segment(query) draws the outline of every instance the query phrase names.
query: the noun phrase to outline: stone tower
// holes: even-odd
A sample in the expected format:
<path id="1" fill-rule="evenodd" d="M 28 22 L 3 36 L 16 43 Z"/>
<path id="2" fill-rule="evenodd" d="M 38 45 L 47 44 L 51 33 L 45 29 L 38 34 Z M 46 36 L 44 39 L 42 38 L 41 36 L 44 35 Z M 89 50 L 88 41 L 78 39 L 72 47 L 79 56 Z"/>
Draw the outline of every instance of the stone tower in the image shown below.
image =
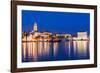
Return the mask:
<path id="1" fill-rule="evenodd" d="M 35 21 L 33 28 L 34 32 L 37 32 L 38 30 L 37 23 Z"/>

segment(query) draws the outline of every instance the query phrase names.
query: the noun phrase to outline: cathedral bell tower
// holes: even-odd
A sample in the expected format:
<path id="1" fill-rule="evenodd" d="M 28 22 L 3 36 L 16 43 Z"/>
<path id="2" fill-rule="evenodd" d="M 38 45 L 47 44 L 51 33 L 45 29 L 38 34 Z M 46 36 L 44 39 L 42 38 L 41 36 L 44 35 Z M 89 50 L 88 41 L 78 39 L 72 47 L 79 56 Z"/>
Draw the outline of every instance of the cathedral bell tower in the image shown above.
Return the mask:
<path id="1" fill-rule="evenodd" d="M 37 32 L 38 30 L 37 23 L 35 21 L 33 28 L 34 32 Z"/>

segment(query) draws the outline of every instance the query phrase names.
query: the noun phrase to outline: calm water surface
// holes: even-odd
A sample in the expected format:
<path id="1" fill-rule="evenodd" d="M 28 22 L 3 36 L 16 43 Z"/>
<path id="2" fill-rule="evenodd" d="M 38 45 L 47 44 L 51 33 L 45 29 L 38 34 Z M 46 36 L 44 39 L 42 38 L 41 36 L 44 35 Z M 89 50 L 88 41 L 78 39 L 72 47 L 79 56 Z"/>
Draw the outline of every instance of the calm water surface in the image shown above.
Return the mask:
<path id="1" fill-rule="evenodd" d="M 46 61 L 54 61 L 58 60 L 56 61 L 61 60 L 78 60 L 89 59 L 89 41 L 63 41 L 59 42 L 22 42 L 22 62 L 31 62 Z"/>

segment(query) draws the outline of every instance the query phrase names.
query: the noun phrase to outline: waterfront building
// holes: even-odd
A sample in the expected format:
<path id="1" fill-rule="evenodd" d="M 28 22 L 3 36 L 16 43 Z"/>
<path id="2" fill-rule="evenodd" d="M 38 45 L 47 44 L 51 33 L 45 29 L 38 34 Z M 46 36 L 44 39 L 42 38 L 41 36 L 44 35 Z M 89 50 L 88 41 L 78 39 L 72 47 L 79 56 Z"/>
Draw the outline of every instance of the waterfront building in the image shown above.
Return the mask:
<path id="1" fill-rule="evenodd" d="M 88 35 L 87 32 L 78 32 L 77 35 L 78 38 L 81 39 L 88 39 Z"/>
<path id="2" fill-rule="evenodd" d="M 73 37 L 73 40 L 89 40 L 89 38 L 87 32 L 78 32 L 76 37 Z"/>

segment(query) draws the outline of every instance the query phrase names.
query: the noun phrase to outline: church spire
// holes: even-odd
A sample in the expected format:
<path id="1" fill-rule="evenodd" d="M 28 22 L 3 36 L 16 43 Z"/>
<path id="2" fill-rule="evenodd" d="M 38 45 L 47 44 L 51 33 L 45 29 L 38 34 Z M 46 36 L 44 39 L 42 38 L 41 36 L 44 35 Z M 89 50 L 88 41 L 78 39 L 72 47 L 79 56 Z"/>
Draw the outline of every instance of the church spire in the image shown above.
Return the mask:
<path id="1" fill-rule="evenodd" d="M 39 31 L 38 30 L 37 23 L 35 22 L 33 26 L 34 33 L 35 32 Z"/>

